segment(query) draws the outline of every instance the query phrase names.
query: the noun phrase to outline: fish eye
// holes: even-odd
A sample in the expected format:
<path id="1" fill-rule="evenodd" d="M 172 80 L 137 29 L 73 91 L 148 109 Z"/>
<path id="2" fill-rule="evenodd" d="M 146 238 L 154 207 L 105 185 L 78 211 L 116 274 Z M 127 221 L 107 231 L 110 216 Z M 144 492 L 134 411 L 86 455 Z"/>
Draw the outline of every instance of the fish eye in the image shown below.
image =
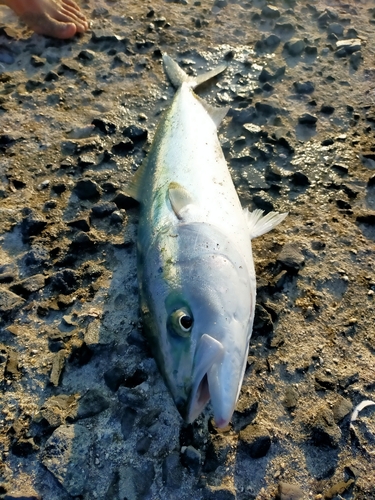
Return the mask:
<path id="1" fill-rule="evenodd" d="M 170 329 L 172 333 L 181 337 L 189 337 L 191 331 L 193 326 L 194 321 L 191 313 L 185 308 L 180 309 L 175 311 L 170 315 L 168 322 Z"/>
<path id="2" fill-rule="evenodd" d="M 179 323 L 181 327 L 184 331 L 189 331 L 191 328 L 193 324 L 193 320 L 191 316 L 187 314 L 184 314 L 179 317 Z"/>

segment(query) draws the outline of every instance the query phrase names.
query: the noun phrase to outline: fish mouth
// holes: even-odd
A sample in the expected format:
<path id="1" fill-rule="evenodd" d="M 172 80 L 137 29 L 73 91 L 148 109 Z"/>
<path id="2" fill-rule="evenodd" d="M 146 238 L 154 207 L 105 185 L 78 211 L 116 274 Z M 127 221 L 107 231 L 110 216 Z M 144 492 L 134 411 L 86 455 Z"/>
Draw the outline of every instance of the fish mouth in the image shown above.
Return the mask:
<path id="1" fill-rule="evenodd" d="M 221 343 L 209 335 L 203 334 L 199 341 L 196 351 L 193 380 L 194 380 L 189 400 L 187 419 L 188 423 L 193 422 L 201 413 L 211 398 L 210 387 L 217 372 L 216 368 L 222 361 L 224 354 L 224 347 Z"/>

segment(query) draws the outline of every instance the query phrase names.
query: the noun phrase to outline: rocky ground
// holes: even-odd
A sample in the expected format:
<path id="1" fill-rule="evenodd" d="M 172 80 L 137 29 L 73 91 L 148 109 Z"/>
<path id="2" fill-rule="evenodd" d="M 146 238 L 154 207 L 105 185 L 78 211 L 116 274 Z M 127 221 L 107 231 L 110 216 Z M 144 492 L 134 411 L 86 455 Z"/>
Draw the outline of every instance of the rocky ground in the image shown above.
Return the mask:
<path id="1" fill-rule="evenodd" d="M 0 430 L 0 497 L 4 499 L 52 500 L 215 499 L 375 499 L 375 429 L 374 406 L 363 409 L 350 428 L 350 414 L 362 400 L 374 399 L 375 333 L 374 326 L 375 256 L 375 9 L 372 0 L 343 1 L 263 0 L 230 2 L 226 0 L 127 2 L 97 0 L 80 4 L 92 21 L 91 31 L 71 41 L 58 41 L 31 34 L 3 7 L 0 31 L 0 354 L 1 413 Z M 227 60 L 229 69 L 201 94 L 212 104 L 231 107 L 218 133 L 243 207 L 288 211 L 290 216 L 276 230 L 252 242 L 258 279 L 257 314 L 241 396 L 231 426 L 218 432 L 208 410 L 192 425 L 183 424 L 158 372 L 142 332 L 137 305 L 136 256 L 137 206 L 122 192 L 148 150 L 161 111 L 169 105 L 174 92 L 162 71 L 161 53 L 166 51 L 193 75 Z"/>

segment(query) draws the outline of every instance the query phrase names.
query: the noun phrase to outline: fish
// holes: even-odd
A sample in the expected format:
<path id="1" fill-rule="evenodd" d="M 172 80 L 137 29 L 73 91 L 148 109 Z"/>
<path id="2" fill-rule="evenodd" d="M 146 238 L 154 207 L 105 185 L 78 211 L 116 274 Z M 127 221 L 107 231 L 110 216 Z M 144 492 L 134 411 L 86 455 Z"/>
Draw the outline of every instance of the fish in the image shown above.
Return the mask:
<path id="1" fill-rule="evenodd" d="M 260 210 L 249 211 L 241 207 L 216 131 L 229 109 L 213 107 L 200 98 L 194 91 L 198 86 L 221 73 L 227 67 L 223 65 L 195 78 L 188 76 L 173 59 L 163 53 L 164 69 L 172 84 L 177 90 L 170 106 L 164 113 L 158 125 L 146 159 L 128 184 L 127 193 L 140 203 L 140 209 L 137 242 L 137 265 L 140 305 L 144 331 L 161 374 L 183 419 L 189 423 L 196 420 L 210 400 L 216 427 L 225 428 L 231 420 L 243 381 L 254 318 L 256 294 L 256 279 L 250 240 L 271 230 L 288 215 L 271 212 L 266 215 Z"/>

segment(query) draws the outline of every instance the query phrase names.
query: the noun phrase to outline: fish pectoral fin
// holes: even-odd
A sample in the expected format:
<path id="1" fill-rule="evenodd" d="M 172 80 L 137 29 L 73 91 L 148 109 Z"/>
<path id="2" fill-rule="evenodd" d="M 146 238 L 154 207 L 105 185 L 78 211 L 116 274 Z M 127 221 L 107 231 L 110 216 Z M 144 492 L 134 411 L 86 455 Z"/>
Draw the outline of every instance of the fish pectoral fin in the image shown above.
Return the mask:
<path id="1" fill-rule="evenodd" d="M 288 213 L 284 213 L 280 214 L 276 212 L 269 212 L 266 216 L 263 215 L 264 211 L 259 209 L 254 210 L 253 212 L 249 212 L 247 208 L 244 209 L 244 214 L 247 220 L 250 236 L 251 239 L 262 235 L 268 232 L 277 226 L 281 222 L 285 219 Z"/>
<path id="2" fill-rule="evenodd" d="M 171 205 L 174 212 L 178 219 L 182 219 L 182 212 L 185 207 L 193 203 L 193 199 L 189 192 L 182 186 L 176 182 L 171 182 L 168 187 L 168 194 Z"/>

